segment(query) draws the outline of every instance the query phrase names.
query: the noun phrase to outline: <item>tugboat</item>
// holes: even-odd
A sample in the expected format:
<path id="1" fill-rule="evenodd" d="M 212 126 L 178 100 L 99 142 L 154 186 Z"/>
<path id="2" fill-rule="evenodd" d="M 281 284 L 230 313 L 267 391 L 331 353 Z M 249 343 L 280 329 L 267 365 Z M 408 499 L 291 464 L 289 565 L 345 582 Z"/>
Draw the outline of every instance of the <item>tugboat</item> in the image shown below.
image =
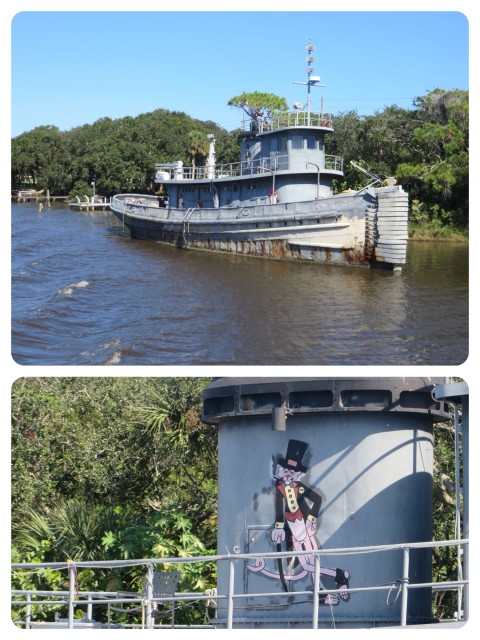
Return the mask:
<path id="1" fill-rule="evenodd" d="M 325 136 L 333 132 L 332 119 L 328 114 L 311 111 L 311 88 L 321 86 L 311 67 L 313 44 L 307 44 L 307 81 L 295 83 L 307 86 L 307 105 L 296 103 L 293 110 L 269 117 L 244 103 L 243 108 L 248 117 L 241 130 L 241 160 L 236 164 L 217 165 L 215 161 L 215 136 L 209 133 L 209 152 L 206 167 L 185 167 L 182 162 L 155 164 L 155 182 L 163 195 L 119 194 L 111 199 L 111 210 L 130 231 L 133 238 L 150 239 L 188 249 L 231 253 L 264 258 L 362 266 L 381 266 L 399 270 L 406 263 L 408 212 L 408 195 L 391 177 L 383 181 L 369 172 L 364 171 L 372 180 L 360 190 L 333 195 L 333 179 L 343 177 L 343 158 L 325 154 Z"/>

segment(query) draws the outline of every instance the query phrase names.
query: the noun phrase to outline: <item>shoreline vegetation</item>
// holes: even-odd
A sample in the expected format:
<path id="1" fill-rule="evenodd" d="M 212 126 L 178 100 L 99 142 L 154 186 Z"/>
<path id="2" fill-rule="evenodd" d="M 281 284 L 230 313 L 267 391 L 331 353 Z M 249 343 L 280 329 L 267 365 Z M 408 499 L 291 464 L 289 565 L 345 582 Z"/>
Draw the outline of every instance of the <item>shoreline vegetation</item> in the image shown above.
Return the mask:
<path id="1" fill-rule="evenodd" d="M 464 231 L 455 229 L 444 228 L 440 229 L 425 225 L 420 225 L 418 226 L 412 226 L 409 230 L 409 241 L 424 242 L 454 242 L 469 243 L 469 236 L 468 231 Z"/>

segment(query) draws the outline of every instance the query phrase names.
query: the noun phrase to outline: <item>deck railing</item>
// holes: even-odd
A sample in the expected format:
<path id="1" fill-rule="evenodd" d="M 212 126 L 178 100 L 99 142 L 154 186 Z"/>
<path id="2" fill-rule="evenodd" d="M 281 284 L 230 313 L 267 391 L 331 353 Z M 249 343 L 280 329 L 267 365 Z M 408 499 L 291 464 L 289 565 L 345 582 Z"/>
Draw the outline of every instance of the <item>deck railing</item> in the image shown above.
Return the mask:
<path id="1" fill-rule="evenodd" d="M 218 165 L 213 169 L 207 166 L 193 167 L 183 167 L 180 174 L 172 173 L 172 177 L 190 180 L 202 180 L 262 174 L 285 170 L 303 172 L 308 171 L 313 172 L 317 171 L 311 166 L 318 167 L 318 171 L 330 171 L 343 172 L 343 158 L 333 155 L 325 155 L 322 165 L 318 165 L 318 156 L 306 153 L 293 155 L 281 154 L 271 157 L 263 157 L 248 161 Z"/>
<path id="2" fill-rule="evenodd" d="M 295 111 L 275 116 L 275 117 L 266 119 L 260 118 L 243 123 L 242 130 L 246 132 L 263 133 L 289 127 L 299 127 L 303 128 L 308 127 L 323 128 L 332 129 L 333 119 L 331 115 L 317 112 Z"/>
<path id="3" fill-rule="evenodd" d="M 48 569 L 67 570 L 69 582 L 69 591 L 12 590 L 12 607 L 25 607 L 25 619 L 15 624 L 31 629 L 34 609 L 62 605 L 68 607 L 68 616 L 63 624 L 68 628 L 75 628 L 74 607 L 86 607 L 86 619 L 93 620 L 93 607 L 106 606 L 110 613 L 110 608 L 123 602 L 137 603 L 141 606 L 144 620 L 141 628 L 151 628 L 155 626 L 152 612 L 159 603 L 190 603 L 196 601 L 217 607 L 219 602 L 226 604 L 222 608 L 224 617 L 199 626 L 220 625 L 229 629 L 235 628 L 235 608 L 242 599 L 269 598 L 281 603 L 282 599 L 293 594 L 283 592 L 261 593 L 235 593 L 235 566 L 256 558 L 292 558 L 292 551 L 248 554 L 239 553 L 202 557 L 145 559 L 118 561 L 100 561 L 33 563 L 15 563 L 11 565 L 13 571 Z M 410 580 L 410 550 L 452 546 L 457 548 L 459 554 L 470 542 L 466 539 L 455 540 L 331 549 L 303 552 L 295 551 L 295 556 L 314 555 L 315 567 L 313 590 L 295 592 L 296 596 L 301 595 L 312 602 L 311 628 L 318 629 L 319 620 L 320 571 L 321 559 L 329 556 L 370 554 L 396 550 L 403 555 L 402 573 L 393 584 L 384 584 L 365 587 L 351 587 L 347 589 L 327 589 L 321 587 L 322 595 L 396 590 L 396 596 L 400 598 L 400 617 L 398 626 L 407 627 L 408 596 L 411 589 L 428 588 L 435 590 L 456 590 L 458 597 L 457 621 L 468 620 L 466 592 L 468 588 L 468 567 L 465 567 L 465 576 L 460 569 L 456 580 L 413 584 Z M 152 597 L 148 589 L 155 565 L 174 565 L 209 562 L 226 563 L 228 567 L 227 591 L 223 593 L 176 593 L 172 596 Z M 139 566 L 146 566 L 147 580 L 146 596 L 139 593 L 137 598 L 124 597 L 118 592 L 103 592 L 79 591 L 76 582 L 77 571 L 81 568 L 101 569 Z M 248 620 L 253 623 L 261 623 L 261 619 Z M 111 627 L 109 614 L 108 621 L 103 627 Z M 173 622 L 170 626 L 181 627 Z"/>

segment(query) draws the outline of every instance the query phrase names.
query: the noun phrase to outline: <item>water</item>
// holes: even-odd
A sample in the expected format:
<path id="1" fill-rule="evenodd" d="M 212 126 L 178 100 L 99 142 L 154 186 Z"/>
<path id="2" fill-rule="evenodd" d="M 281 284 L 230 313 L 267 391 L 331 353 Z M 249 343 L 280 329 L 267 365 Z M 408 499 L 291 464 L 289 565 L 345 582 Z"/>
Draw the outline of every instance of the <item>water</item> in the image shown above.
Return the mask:
<path id="1" fill-rule="evenodd" d="M 60 204 L 40 213 L 34 204 L 12 205 L 12 357 L 20 365 L 460 365 L 468 355 L 468 245 L 460 243 L 410 243 L 408 265 L 400 275 L 388 271 L 290 263 L 180 250 L 152 242 L 132 240 L 110 212 L 75 212 Z"/>

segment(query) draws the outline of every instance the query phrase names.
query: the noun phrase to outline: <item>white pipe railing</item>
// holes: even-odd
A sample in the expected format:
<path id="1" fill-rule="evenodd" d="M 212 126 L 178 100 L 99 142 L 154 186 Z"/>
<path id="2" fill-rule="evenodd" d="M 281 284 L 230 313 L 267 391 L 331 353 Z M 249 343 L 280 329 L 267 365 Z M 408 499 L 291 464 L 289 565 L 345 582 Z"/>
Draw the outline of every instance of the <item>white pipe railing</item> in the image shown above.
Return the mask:
<path id="1" fill-rule="evenodd" d="M 408 594 L 410 589 L 429 588 L 436 590 L 449 590 L 460 589 L 468 585 L 468 580 L 421 583 L 409 583 L 410 550 L 452 546 L 462 548 L 470 543 L 468 539 L 457 539 L 448 541 L 438 541 L 327 549 L 312 551 L 289 551 L 246 554 L 242 553 L 182 558 L 168 558 L 94 561 L 34 563 L 12 563 L 11 570 L 67 569 L 69 578 L 69 591 L 12 590 L 12 606 L 26 606 L 25 628 L 30 628 L 33 607 L 43 606 L 68 605 L 68 628 L 73 628 L 75 605 L 87 605 L 87 611 L 91 613 L 93 605 L 107 605 L 125 602 L 144 602 L 147 609 L 147 628 L 153 628 L 152 612 L 152 603 L 223 600 L 227 603 L 226 624 L 228 629 L 234 628 L 234 616 L 235 602 L 240 599 L 271 598 L 280 598 L 292 595 L 284 592 L 260 593 L 235 593 L 235 563 L 258 558 L 281 558 L 306 555 L 315 555 L 314 591 L 297 591 L 295 595 L 305 595 L 312 599 L 312 628 L 318 628 L 318 596 L 320 589 L 320 562 L 322 556 L 352 555 L 378 553 L 397 550 L 403 552 L 402 575 L 396 582 L 400 598 L 400 627 L 407 627 Z M 154 565 L 171 564 L 194 564 L 209 562 L 228 562 L 229 569 L 227 594 L 176 593 L 172 596 L 154 598 L 149 590 Z M 139 594 L 137 598 L 119 598 L 117 592 L 106 592 L 78 591 L 76 583 L 76 571 L 81 568 L 107 568 L 141 566 L 147 566 L 147 588 L 146 599 Z M 346 589 L 322 589 L 322 594 L 338 594 L 366 592 L 392 589 L 392 584 L 364 587 L 350 587 Z M 38 596 L 56 598 L 55 600 L 34 600 L 31 596 Z M 464 610 L 464 619 L 468 619 L 468 611 Z M 16 601 L 14 597 L 24 597 Z"/>
<path id="2" fill-rule="evenodd" d="M 270 118 L 246 121 L 242 127 L 242 131 L 254 131 L 262 133 L 280 129 L 292 127 L 309 128 L 318 128 L 318 127 L 331 129 L 333 124 L 333 119 L 331 115 L 320 112 L 293 111 L 280 114 Z"/>
<path id="3" fill-rule="evenodd" d="M 301 153 L 277 155 L 273 159 L 269 156 L 256 158 L 252 160 L 220 165 L 216 165 L 213 172 L 211 167 L 206 166 L 190 167 L 183 167 L 181 180 L 208 180 L 222 178 L 228 178 L 245 176 L 260 175 L 265 172 L 278 171 L 296 171 L 300 173 L 311 172 L 306 165 L 311 164 L 311 160 L 316 160 L 317 166 L 319 161 L 318 154 Z M 343 158 L 335 155 L 324 155 L 321 161 L 320 171 L 343 171 Z M 171 170 L 171 178 L 178 178 Z M 168 181 L 162 183 L 168 185 Z"/>

